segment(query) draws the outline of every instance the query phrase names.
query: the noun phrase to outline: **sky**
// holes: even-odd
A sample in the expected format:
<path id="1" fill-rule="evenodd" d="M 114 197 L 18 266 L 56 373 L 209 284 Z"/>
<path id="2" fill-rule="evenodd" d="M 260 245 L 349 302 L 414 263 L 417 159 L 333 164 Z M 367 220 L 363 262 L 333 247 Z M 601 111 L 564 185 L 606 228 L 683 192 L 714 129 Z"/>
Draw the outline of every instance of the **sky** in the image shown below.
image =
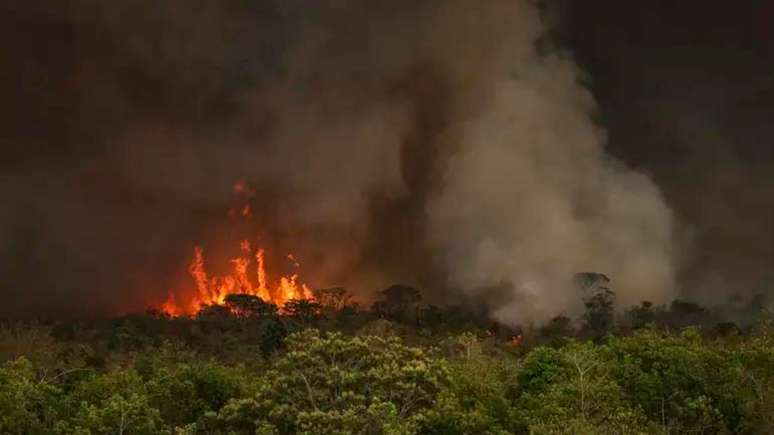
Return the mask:
<path id="1" fill-rule="evenodd" d="M 696 296 L 755 291 L 770 293 L 774 260 L 774 165 L 774 125 L 771 121 L 774 108 L 774 3 L 766 1 L 704 2 L 690 0 L 626 2 L 607 1 L 567 2 L 562 6 L 563 22 L 560 35 L 588 73 L 591 87 L 600 106 L 601 118 L 610 135 L 609 152 L 653 175 L 684 228 L 688 252 L 682 267 L 684 287 Z"/>
<path id="2" fill-rule="evenodd" d="M 469 185 L 449 189 L 440 173 L 451 166 L 463 174 L 473 161 L 446 160 L 454 141 L 445 136 L 465 130 L 469 107 L 481 106 L 484 120 L 496 109 L 460 89 L 467 85 L 486 94 L 499 76 L 500 45 L 480 35 L 492 27 L 495 38 L 517 41 L 504 46 L 518 54 L 547 40 L 557 66 L 545 66 L 528 55 L 510 65 L 527 77 L 533 71 L 576 77 L 578 86 L 555 82 L 565 95 L 534 96 L 548 119 L 575 119 L 552 104 L 565 101 L 589 119 L 573 133 L 603 136 L 604 156 L 650 179 L 632 198 L 662 198 L 671 214 L 669 260 L 675 280 L 667 294 L 715 303 L 735 294 L 770 293 L 774 280 L 774 77 L 774 3 L 763 1 L 719 2 L 685 1 L 545 0 L 542 13 L 525 6 L 514 14 L 514 24 L 497 21 L 497 6 L 481 11 L 461 0 L 434 0 L 419 8 L 406 1 L 309 0 L 241 2 L 203 0 L 158 2 L 139 0 L 107 4 L 91 0 L 72 0 L 48 3 L 4 0 L 0 4 L 0 149 L 0 291 L 9 302 L 1 314 L 118 311 L 158 300 L 179 281 L 194 243 L 212 243 L 212 233 L 232 230 L 221 218 L 231 199 L 231 185 L 245 176 L 259 184 L 269 179 L 262 202 L 269 215 L 261 222 L 278 251 L 297 248 L 319 268 L 312 273 L 335 282 L 387 284 L 399 279 L 421 287 L 456 288 L 474 279 L 456 274 L 461 259 L 444 254 L 468 249 L 434 227 L 491 223 L 489 203 L 467 221 L 450 220 L 449 204 L 457 204 Z M 343 178 L 332 177 L 343 157 L 357 163 Z M 463 26 L 459 38 L 474 41 L 459 48 L 451 24 Z M 602 219 L 582 220 L 584 230 L 596 232 Z M 322 165 L 303 156 L 325 154 L 331 163 Z M 559 189 L 546 194 L 575 201 L 577 197 Z M 531 181 L 553 179 L 541 166 Z M 623 227 L 636 231 L 647 222 L 627 221 Z M 569 263 L 563 259 L 546 270 L 565 270 Z M 346 141 L 367 143 L 361 148 L 336 145 Z M 579 255 L 602 249 L 596 245 L 578 250 Z M 544 85 L 537 77 L 518 86 Z M 356 270 L 357 277 L 343 277 L 341 270 Z M 429 38 L 424 46 L 412 39 L 418 35 Z M 262 153 L 273 156 L 264 162 L 253 162 Z M 500 297 L 482 296 L 491 307 Z M 451 19 L 437 12 L 448 6 Z M 635 261 L 653 263 L 649 254 Z M 530 236 L 515 232 L 513 241 Z M 323 252 L 319 246 L 342 246 Z M 505 197 L 525 192 L 503 191 Z M 477 24 L 462 20 L 468 13 Z M 425 31 L 434 22 L 440 30 Z"/>

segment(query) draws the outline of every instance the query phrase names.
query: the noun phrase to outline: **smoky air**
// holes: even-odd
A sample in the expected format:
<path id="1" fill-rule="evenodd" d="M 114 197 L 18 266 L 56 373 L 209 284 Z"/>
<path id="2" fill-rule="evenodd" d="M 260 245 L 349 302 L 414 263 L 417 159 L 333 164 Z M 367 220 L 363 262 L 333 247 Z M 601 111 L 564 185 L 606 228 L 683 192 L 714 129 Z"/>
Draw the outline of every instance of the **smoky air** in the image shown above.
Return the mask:
<path id="1" fill-rule="evenodd" d="M 3 316 L 117 315 L 161 307 L 175 313 L 190 313 L 198 303 L 221 302 L 228 293 L 249 293 L 277 302 L 303 297 L 320 288 L 343 287 L 364 303 L 371 303 L 374 293 L 399 282 L 419 289 L 430 302 L 467 301 L 502 323 L 538 322 L 584 309 L 573 276 L 591 271 L 610 276 L 622 307 L 649 301 L 660 305 L 692 290 L 682 279 L 683 264 L 695 255 L 689 240 L 692 228 L 657 178 L 610 143 L 605 108 L 599 105 L 584 65 L 558 34 L 567 27 L 559 11 L 524 0 L 333 1 L 221 2 L 207 0 L 116 3 L 76 0 L 41 8 L 29 5 L 9 6 L 1 35 L 11 66 L 2 85 L 12 106 L 3 109 L 3 161 L 0 165 L 0 286 Z M 30 37 L 16 43 L 23 28 Z"/>

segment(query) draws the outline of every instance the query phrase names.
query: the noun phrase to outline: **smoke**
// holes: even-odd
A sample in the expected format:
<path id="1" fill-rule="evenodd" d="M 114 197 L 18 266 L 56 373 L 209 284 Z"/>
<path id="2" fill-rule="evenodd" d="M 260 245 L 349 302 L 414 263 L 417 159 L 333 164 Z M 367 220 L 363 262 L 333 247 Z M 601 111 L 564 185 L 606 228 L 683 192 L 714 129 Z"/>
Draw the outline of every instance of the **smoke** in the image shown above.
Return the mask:
<path id="1" fill-rule="evenodd" d="M 677 233 L 692 247 L 677 271 L 681 297 L 708 303 L 729 303 L 729 296 L 771 295 L 774 236 L 770 224 L 774 210 L 772 168 L 774 152 L 771 142 L 774 129 L 769 121 L 774 95 L 770 77 L 774 62 L 774 47 L 770 24 L 774 11 L 770 2 L 751 2 L 731 8 L 699 1 L 628 3 L 606 0 L 591 3 L 560 0 L 549 2 L 556 7 L 562 23 L 556 35 L 572 47 L 574 53 L 593 79 L 590 84 L 599 103 L 610 140 L 607 151 L 648 172 L 663 192 L 680 225 Z"/>
<path id="2" fill-rule="evenodd" d="M 369 293 L 399 281 L 423 288 L 431 300 L 448 300 L 456 294 L 490 307 L 498 319 L 511 322 L 544 318 L 576 307 L 580 297 L 568 283 L 574 272 L 595 271 L 611 275 L 621 302 L 666 301 L 675 287 L 671 215 L 654 183 L 606 155 L 604 130 L 593 122 L 596 106 L 572 60 L 548 42 L 546 23 L 537 7 L 528 0 L 330 1 L 270 1 L 229 4 L 209 0 L 107 4 L 83 0 L 48 14 L 18 6 L 13 17 L 62 38 L 60 59 L 41 57 L 42 42 L 23 54 L 27 65 L 19 70 L 21 114 L 9 139 L 16 150 L 0 187 L 12 217 L 0 219 L 4 260 L 15 259 L 1 291 L 16 296 L 14 310 L 112 312 L 134 309 L 161 299 L 185 277 L 185 264 L 193 243 L 218 247 L 238 232 L 225 215 L 234 198 L 231 186 L 242 179 L 256 188 L 255 219 L 248 229 L 277 252 L 293 251 L 301 261 L 305 279 L 316 286 L 345 285 L 366 301 Z M 20 129 L 34 119 L 42 129 Z M 36 74 L 48 77 L 42 82 L 29 82 Z M 48 91 L 31 96 L 24 92 L 31 89 Z"/>
<path id="3" fill-rule="evenodd" d="M 542 35 L 538 13 L 524 3 L 520 8 L 505 2 L 492 15 L 516 24 L 497 41 L 496 49 L 487 54 L 491 64 L 479 64 L 478 90 L 461 102 L 463 112 L 453 127 L 459 150 L 448 159 L 441 194 L 429 202 L 430 236 L 447 258 L 450 282 L 475 298 L 477 289 L 496 287 L 502 283 L 510 284 L 511 301 L 493 308 L 495 316 L 504 321 L 540 319 L 577 308 L 580 298 L 568 277 L 583 271 L 605 272 L 613 277 L 620 302 L 625 305 L 645 300 L 664 301 L 674 295 L 675 256 L 672 231 L 672 216 L 656 186 L 645 176 L 630 170 L 604 153 L 605 133 L 591 121 L 596 109 L 592 96 L 577 82 L 580 75 L 572 60 L 555 51 L 537 49 L 536 43 Z"/>

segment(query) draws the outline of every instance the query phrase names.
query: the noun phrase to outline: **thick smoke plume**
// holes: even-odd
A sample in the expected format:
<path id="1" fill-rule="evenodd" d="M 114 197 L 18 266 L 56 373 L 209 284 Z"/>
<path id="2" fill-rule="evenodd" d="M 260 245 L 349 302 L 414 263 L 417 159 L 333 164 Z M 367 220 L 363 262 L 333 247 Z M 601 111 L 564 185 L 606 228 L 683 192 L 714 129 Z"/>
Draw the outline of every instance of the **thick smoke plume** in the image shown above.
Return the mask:
<path id="1" fill-rule="evenodd" d="M 569 283 L 574 272 L 595 271 L 611 275 L 621 302 L 666 301 L 675 287 L 671 215 L 654 183 L 605 155 L 605 131 L 593 122 L 596 107 L 573 60 L 551 45 L 542 13 L 528 0 L 331 1 L 221 2 L 207 0 L 158 2 L 105 3 L 83 0 L 54 11 L 15 8 L 15 20 L 62 34 L 61 47 L 51 58 L 34 56 L 18 73 L 20 110 L 11 138 L 18 148 L 0 187 L 9 211 L 0 220 L 4 265 L 10 265 L 2 291 L 15 296 L 13 311 L 121 312 L 161 300 L 185 278 L 185 265 L 192 245 L 223 246 L 238 230 L 225 218 L 235 181 L 246 181 L 256 189 L 254 229 L 277 253 L 292 250 L 303 263 L 304 279 L 317 286 L 345 285 L 363 300 L 390 283 L 402 282 L 423 288 L 431 301 L 460 296 L 488 306 L 498 319 L 509 322 L 539 319 L 576 308 L 580 295 Z M 44 90 L 47 96 L 23 94 L 26 89 Z"/>

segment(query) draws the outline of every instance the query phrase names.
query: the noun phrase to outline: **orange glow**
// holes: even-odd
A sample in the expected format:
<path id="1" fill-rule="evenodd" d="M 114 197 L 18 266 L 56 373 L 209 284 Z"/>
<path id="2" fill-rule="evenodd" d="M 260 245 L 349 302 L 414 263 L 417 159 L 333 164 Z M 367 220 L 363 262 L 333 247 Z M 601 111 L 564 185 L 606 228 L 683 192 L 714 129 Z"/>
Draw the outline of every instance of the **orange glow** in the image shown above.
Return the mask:
<path id="1" fill-rule="evenodd" d="M 231 259 L 232 271 L 223 276 L 214 276 L 209 274 L 206 268 L 204 250 L 197 245 L 194 249 L 194 256 L 188 267 L 188 271 L 194 282 L 195 286 L 170 294 L 167 300 L 160 306 L 160 310 L 171 316 L 193 315 L 204 305 L 223 304 L 229 294 L 250 294 L 281 307 L 290 299 L 313 299 L 312 293 L 307 285 L 299 281 L 299 275 L 295 271 L 287 276 L 282 276 L 272 279 L 266 270 L 265 251 L 260 247 L 254 250 L 249 240 L 242 240 L 240 244 L 240 255 Z M 243 182 L 234 185 L 235 193 L 248 198 L 254 195 L 252 188 Z M 296 270 L 301 266 L 292 254 L 288 254 L 287 257 Z M 242 216 L 248 218 L 251 214 L 250 204 L 246 204 L 242 209 Z"/>
<path id="2" fill-rule="evenodd" d="M 170 293 L 167 300 L 164 302 L 160 308 L 161 311 L 171 316 L 179 316 L 184 313 L 180 312 L 175 299 L 174 294 Z"/>
<path id="3" fill-rule="evenodd" d="M 250 294 L 281 307 L 291 299 L 309 299 L 313 298 L 310 288 L 305 284 L 299 282 L 299 276 L 296 272 L 287 276 L 280 276 L 276 285 L 272 288 L 267 284 L 268 280 L 264 262 L 264 249 L 257 249 L 254 254 L 249 241 L 245 240 L 241 242 L 241 255 L 231 260 L 233 268 L 232 272 L 225 276 L 209 276 L 205 268 L 204 250 L 200 247 L 195 247 L 193 260 L 189 266 L 189 272 L 195 283 L 195 287 L 182 292 L 186 296 L 186 302 L 179 301 L 172 293 L 161 306 L 161 310 L 171 316 L 190 315 L 195 314 L 202 305 L 217 304 L 222 304 L 229 294 Z M 299 266 L 293 259 L 295 268 Z"/>
<path id="4" fill-rule="evenodd" d="M 242 196 L 247 198 L 251 198 L 255 196 L 256 192 L 250 185 L 243 181 L 238 181 L 240 182 L 235 183 L 233 187 L 235 193 Z"/>

